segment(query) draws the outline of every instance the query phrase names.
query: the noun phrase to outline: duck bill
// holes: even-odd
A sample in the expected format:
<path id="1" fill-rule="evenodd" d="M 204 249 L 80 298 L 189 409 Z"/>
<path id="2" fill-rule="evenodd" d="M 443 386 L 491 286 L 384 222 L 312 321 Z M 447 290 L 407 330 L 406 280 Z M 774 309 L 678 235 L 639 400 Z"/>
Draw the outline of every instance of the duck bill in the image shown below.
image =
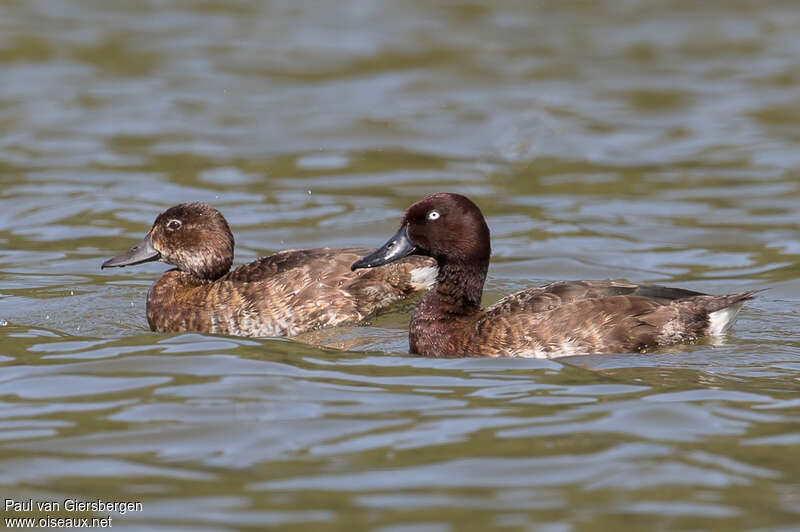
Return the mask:
<path id="1" fill-rule="evenodd" d="M 149 232 L 140 243 L 135 245 L 127 251 L 112 258 L 106 261 L 101 265 L 101 269 L 113 267 L 121 267 L 143 263 L 160 259 L 160 253 L 153 247 L 151 235 Z"/>
<path id="2" fill-rule="evenodd" d="M 407 226 L 404 225 L 385 244 L 372 253 L 364 257 L 352 264 L 351 270 L 355 270 L 361 268 L 369 268 L 384 265 L 415 253 L 417 249 L 410 240 L 407 231 Z"/>

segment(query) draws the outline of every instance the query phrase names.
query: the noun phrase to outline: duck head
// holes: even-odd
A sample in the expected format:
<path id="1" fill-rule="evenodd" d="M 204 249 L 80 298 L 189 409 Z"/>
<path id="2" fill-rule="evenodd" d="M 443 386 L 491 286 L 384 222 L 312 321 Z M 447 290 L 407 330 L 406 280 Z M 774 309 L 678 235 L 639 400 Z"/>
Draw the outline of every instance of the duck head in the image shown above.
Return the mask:
<path id="1" fill-rule="evenodd" d="M 441 265 L 467 265 L 480 268 L 487 268 L 491 252 L 489 229 L 478 206 L 465 196 L 451 193 L 441 193 L 428 196 L 410 206 L 404 213 L 399 230 L 386 243 L 371 254 L 352 264 L 351 269 L 370 268 L 392 262 L 412 254 L 417 254 L 433 257 Z"/>
<path id="2" fill-rule="evenodd" d="M 206 203 L 184 203 L 172 207 L 161 213 L 156 219 L 152 227 L 143 240 L 125 252 L 102 263 L 101 269 L 111 267 L 122 267 L 157 260 L 175 266 L 180 270 L 205 280 L 215 280 L 229 271 L 233 260 L 234 238 L 226 221 L 221 213 Z"/>

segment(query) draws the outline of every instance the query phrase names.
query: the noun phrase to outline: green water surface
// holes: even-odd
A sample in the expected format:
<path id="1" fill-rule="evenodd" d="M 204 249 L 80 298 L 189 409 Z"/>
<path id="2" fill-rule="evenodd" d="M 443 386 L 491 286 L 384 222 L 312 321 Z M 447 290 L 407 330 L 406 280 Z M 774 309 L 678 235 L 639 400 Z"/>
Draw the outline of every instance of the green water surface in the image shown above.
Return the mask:
<path id="1" fill-rule="evenodd" d="M 113 517 L 112 528 L 131 530 L 376 530 L 381 532 L 474 530 L 611 531 L 668 530 L 795 530 L 800 528 L 800 284 L 797 279 L 800 248 L 800 8 L 794 1 L 373 1 L 5 0 L 0 5 L 0 481 L 2 517 Z M 618 279 L 665 283 L 715 293 L 770 287 L 744 309 L 725 341 L 673 347 L 644 355 L 610 355 L 538 360 L 505 359 L 431 360 L 408 355 L 407 326 L 412 301 L 363 325 L 327 331 L 306 340 L 344 349 L 323 348 L 294 341 L 151 333 L 145 320 L 145 290 L 166 267 L 160 263 L 100 272 L 101 262 L 138 241 L 161 210 L 184 201 L 209 201 L 226 215 L 237 239 L 236 264 L 282 249 L 321 246 L 377 246 L 393 233 L 404 207 L 436 190 L 466 193 L 482 207 L 494 236 L 486 303 L 528 285 L 563 279 Z M 65 499 L 141 502 L 141 512 L 66 511 Z M 61 509 L 7 510 L 8 501 L 61 502 Z"/>

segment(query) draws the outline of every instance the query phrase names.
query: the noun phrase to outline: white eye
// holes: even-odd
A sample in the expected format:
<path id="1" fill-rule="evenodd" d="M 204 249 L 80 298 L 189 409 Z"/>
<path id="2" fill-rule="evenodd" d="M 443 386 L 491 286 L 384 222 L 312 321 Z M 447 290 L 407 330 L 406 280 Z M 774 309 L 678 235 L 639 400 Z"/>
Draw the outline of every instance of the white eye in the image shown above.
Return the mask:
<path id="1" fill-rule="evenodd" d="M 440 213 L 436 210 L 431 210 L 427 215 L 427 219 L 432 221 L 440 218 Z"/>
<path id="2" fill-rule="evenodd" d="M 168 230 L 173 231 L 179 229 L 183 223 L 179 220 L 175 219 L 168 221 L 167 226 L 166 226 Z"/>

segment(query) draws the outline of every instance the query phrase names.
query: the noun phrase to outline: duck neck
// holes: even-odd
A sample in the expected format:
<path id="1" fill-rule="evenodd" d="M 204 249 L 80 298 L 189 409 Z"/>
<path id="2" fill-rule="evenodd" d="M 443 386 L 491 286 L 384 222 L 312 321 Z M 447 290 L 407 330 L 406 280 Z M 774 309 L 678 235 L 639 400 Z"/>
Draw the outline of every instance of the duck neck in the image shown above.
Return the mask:
<path id="1" fill-rule="evenodd" d="M 232 263 L 233 253 L 232 246 L 221 250 L 211 248 L 202 250 L 202 252 L 182 253 L 180 251 L 174 254 L 178 260 L 164 261 L 170 264 L 177 266 L 179 270 L 188 274 L 194 277 L 198 280 L 207 283 L 214 282 L 229 272 Z"/>
<path id="2" fill-rule="evenodd" d="M 488 268 L 488 261 L 477 264 L 454 263 L 439 261 L 438 268 L 437 282 L 433 289 L 425 297 L 426 307 L 441 315 L 468 315 L 479 311 L 481 307 L 481 296 Z"/>

